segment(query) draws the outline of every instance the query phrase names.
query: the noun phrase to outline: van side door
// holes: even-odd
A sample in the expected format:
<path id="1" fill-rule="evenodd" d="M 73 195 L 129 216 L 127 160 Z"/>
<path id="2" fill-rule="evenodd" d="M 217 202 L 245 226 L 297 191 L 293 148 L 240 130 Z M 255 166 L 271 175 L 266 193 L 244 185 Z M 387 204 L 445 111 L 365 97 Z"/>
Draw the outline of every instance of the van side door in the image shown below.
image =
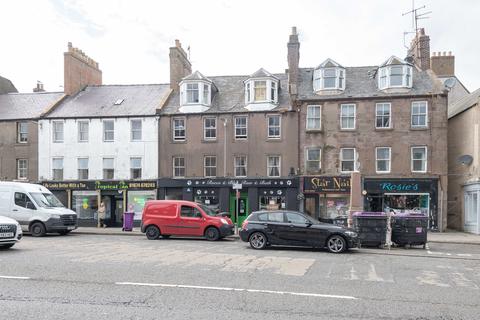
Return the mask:
<path id="1" fill-rule="evenodd" d="M 27 194 L 22 192 L 15 191 L 13 197 L 14 202 L 12 209 L 12 218 L 18 221 L 22 227 L 22 231 L 28 231 L 29 222 L 33 216 L 36 212 L 36 206 Z"/>
<path id="2" fill-rule="evenodd" d="M 202 226 L 205 220 L 202 214 L 198 208 L 188 205 L 183 205 L 182 203 L 180 210 L 180 217 L 179 221 L 178 230 L 179 234 L 185 235 L 202 236 L 203 234 L 203 230 Z"/>

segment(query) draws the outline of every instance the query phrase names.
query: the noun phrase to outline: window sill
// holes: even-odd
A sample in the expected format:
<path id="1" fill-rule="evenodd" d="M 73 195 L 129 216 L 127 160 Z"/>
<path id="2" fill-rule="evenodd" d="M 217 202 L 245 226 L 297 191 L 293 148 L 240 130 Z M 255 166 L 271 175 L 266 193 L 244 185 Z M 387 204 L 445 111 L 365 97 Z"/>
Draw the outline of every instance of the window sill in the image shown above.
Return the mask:
<path id="1" fill-rule="evenodd" d="M 386 128 L 379 127 L 375 127 L 375 131 L 392 131 L 395 129 L 392 127 L 384 127 Z"/>
<path id="2" fill-rule="evenodd" d="M 26 143 L 22 142 L 23 143 L 19 142 L 17 142 L 16 141 L 15 146 L 30 146 L 30 143 Z"/>
<path id="3" fill-rule="evenodd" d="M 383 175 L 387 174 L 391 174 L 391 171 L 386 172 L 382 172 L 376 171 L 376 174 Z"/>
<path id="4" fill-rule="evenodd" d="M 246 141 L 249 139 L 247 137 L 243 138 L 241 138 L 235 137 L 234 140 L 237 141 Z"/>
<path id="5" fill-rule="evenodd" d="M 202 139 L 202 143 L 216 143 L 217 141 L 217 139 Z"/>
<path id="6" fill-rule="evenodd" d="M 171 140 L 172 143 L 177 144 L 183 144 L 187 143 L 187 140 Z"/>
<path id="7" fill-rule="evenodd" d="M 422 131 L 430 129 L 428 128 L 430 127 L 426 126 L 413 127 L 411 125 L 410 130 L 415 131 Z"/>
<path id="8" fill-rule="evenodd" d="M 343 129 L 345 128 L 341 128 L 338 130 L 346 132 L 352 132 L 356 131 L 356 128 L 349 129 L 347 128 Z"/>
<path id="9" fill-rule="evenodd" d="M 304 132 L 309 133 L 315 134 L 318 133 L 323 133 L 323 130 L 321 129 L 306 129 L 306 131 Z"/>

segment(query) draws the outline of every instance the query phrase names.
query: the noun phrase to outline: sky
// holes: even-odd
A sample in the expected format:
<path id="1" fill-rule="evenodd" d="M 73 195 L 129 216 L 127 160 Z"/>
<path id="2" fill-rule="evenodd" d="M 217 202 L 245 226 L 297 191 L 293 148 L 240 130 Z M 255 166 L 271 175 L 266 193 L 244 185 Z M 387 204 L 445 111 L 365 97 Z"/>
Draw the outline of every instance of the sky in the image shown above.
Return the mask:
<path id="1" fill-rule="evenodd" d="M 206 76 L 225 75 L 249 75 L 262 67 L 273 73 L 283 73 L 287 67 L 287 42 L 292 26 L 297 26 L 300 42 L 300 67 L 315 67 L 329 57 L 344 66 L 368 66 L 379 65 L 393 55 L 403 58 L 407 55 L 405 46 L 414 35 L 404 33 L 412 30 L 412 16 L 401 16 L 412 9 L 412 0 L 287 0 L 203 0 L 177 0 L 173 1 L 125 0 L 0 0 L 0 31 L 2 42 L 0 49 L 0 75 L 11 80 L 20 92 L 30 92 L 40 80 L 47 91 L 63 91 L 63 55 L 69 41 L 99 63 L 103 76 L 103 84 L 144 84 L 169 82 L 169 49 L 178 38 L 185 49 L 189 47 L 193 70 L 198 70 Z M 415 0 L 415 7 L 427 6 L 422 12 L 432 11 L 427 19 L 419 20 L 419 27 L 424 27 L 430 38 L 431 52 L 452 51 L 456 60 L 456 75 L 470 92 L 480 87 L 480 42 L 478 18 L 480 14 L 480 0 Z"/>

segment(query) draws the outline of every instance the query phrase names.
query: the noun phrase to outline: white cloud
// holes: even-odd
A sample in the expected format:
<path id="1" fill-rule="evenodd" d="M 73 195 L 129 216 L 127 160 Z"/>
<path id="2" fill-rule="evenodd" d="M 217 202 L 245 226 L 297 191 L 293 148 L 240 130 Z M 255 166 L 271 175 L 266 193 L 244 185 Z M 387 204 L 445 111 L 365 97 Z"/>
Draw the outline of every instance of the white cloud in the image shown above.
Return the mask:
<path id="1" fill-rule="evenodd" d="M 402 13 L 410 10 L 411 0 L 395 1 L 334 1 L 256 1 L 250 0 L 228 1 L 151 1 L 39 0 L 4 2 L 0 14 L 0 28 L 2 32 L 2 58 L 0 62 L 0 74 L 12 80 L 21 92 L 30 92 L 37 80 L 42 80 L 48 90 L 62 90 L 63 78 L 63 54 L 69 41 L 100 63 L 105 83 L 166 83 L 169 79 L 168 49 L 176 38 L 180 39 L 184 47 L 190 46 L 193 68 L 207 75 L 249 74 L 262 67 L 272 72 L 282 72 L 286 67 L 286 45 L 291 26 L 296 25 L 300 33 L 301 45 L 301 66 L 314 66 L 329 57 L 346 66 L 374 65 L 382 62 L 391 55 L 405 56 L 406 50 L 403 45 L 403 34 L 410 26 L 410 18 L 402 17 Z M 477 30 L 476 25 L 480 4 L 472 0 L 453 6 L 451 1 L 442 0 L 418 3 L 433 11 L 430 19 L 421 21 L 431 39 L 431 51 L 453 51 L 457 60 L 457 76 L 472 90 L 480 86 L 479 69 L 476 59 L 480 44 L 471 34 Z"/>

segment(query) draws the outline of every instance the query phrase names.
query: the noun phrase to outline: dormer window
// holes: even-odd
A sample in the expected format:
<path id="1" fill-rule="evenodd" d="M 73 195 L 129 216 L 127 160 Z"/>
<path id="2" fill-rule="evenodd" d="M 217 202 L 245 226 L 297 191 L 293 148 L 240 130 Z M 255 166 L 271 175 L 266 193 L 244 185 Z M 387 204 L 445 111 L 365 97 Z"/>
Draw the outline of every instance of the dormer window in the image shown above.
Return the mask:
<path id="1" fill-rule="evenodd" d="M 339 90 L 343 91 L 345 88 L 345 69 L 340 65 L 331 59 L 327 59 L 314 70 L 314 75 L 313 88 L 315 92 L 324 91 Z"/>
<path id="2" fill-rule="evenodd" d="M 186 103 L 199 103 L 199 83 L 188 83 L 186 84 L 186 88 L 187 96 Z"/>
<path id="3" fill-rule="evenodd" d="M 197 71 L 189 76 L 184 78 L 180 84 L 180 106 L 181 104 L 180 112 L 202 112 L 206 111 L 211 104 L 212 94 L 212 90 L 216 88 L 211 80 L 203 76 L 200 72 Z"/>
<path id="4" fill-rule="evenodd" d="M 378 80 L 378 88 L 381 90 L 392 88 L 412 88 L 412 71 L 413 67 L 411 65 L 400 59 L 392 56 L 389 60 L 380 66 L 377 74 Z"/>
<path id="5" fill-rule="evenodd" d="M 278 96 L 279 82 L 278 78 L 263 69 L 260 69 L 249 77 L 248 79 L 244 81 L 245 85 L 245 103 L 249 109 L 262 110 L 269 110 L 273 109 L 278 102 Z M 250 104 L 255 104 L 258 106 L 250 106 Z"/>

